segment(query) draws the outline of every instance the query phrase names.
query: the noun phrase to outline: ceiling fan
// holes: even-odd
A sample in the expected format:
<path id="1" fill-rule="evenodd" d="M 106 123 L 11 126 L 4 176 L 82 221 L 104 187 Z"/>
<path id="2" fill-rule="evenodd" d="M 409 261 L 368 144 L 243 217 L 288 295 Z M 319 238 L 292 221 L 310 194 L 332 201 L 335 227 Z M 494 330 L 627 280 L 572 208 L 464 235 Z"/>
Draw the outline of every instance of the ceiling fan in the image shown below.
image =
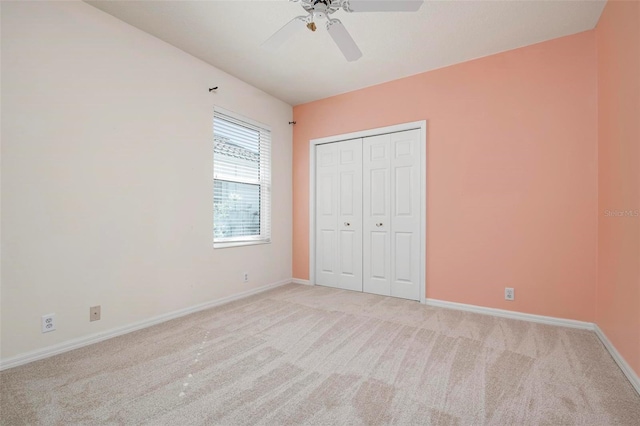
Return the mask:
<path id="1" fill-rule="evenodd" d="M 317 20 L 327 19 L 326 26 L 328 32 L 349 63 L 358 60 L 363 54 L 349 33 L 340 20 L 329 17 L 340 9 L 350 13 L 355 12 L 413 12 L 418 11 L 424 0 L 289 0 L 295 2 L 299 2 L 307 14 L 295 17 L 263 43 L 263 47 L 271 50 L 275 50 L 291 37 L 305 28 L 315 32 Z"/>

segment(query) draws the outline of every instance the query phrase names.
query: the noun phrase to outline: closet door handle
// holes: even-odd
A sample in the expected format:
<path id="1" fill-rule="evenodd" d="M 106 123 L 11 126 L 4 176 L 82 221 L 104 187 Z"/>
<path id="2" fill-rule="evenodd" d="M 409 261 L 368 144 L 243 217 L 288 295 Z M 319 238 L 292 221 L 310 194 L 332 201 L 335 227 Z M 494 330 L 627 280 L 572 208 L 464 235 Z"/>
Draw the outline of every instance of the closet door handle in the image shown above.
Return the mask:
<path id="1" fill-rule="evenodd" d="M 376 223 L 376 227 L 380 227 L 384 225 L 383 224 L 381 221 L 380 223 Z"/>
<path id="2" fill-rule="evenodd" d="M 351 225 L 349 222 L 344 222 L 344 224 L 347 228 L 348 227 Z"/>

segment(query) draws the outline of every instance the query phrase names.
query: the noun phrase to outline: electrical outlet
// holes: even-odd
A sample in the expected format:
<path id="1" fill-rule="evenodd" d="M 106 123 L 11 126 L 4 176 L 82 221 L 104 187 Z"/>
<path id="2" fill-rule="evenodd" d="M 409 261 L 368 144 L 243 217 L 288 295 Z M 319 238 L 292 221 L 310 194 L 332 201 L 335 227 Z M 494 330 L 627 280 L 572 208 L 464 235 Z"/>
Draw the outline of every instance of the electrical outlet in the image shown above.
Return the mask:
<path id="1" fill-rule="evenodd" d="M 513 301 L 515 296 L 514 293 L 514 289 L 512 288 L 505 288 L 505 300 Z"/>
<path id="2" fill-rule="evenodd" d="M 101 306 L 100 305 L 96 306 L 90 307 L 90 322 L 100 320 L 101 316 Z"/>
<path id="3" fill-rule="evenodd" d="M 50 332 L 56 330 L 55 321 L 55 314 L 46 314 L 48 315 L 43 315 L 41 318 L 41 323 L 42 333 L 45 333 Z"/>
<path id="4" fill-rule="evenodd" d="M 244 272 L 243 275 L 243 282 L 245 282 L 245 283 L 249 281 L 249 276 L 248 272 Z"/>

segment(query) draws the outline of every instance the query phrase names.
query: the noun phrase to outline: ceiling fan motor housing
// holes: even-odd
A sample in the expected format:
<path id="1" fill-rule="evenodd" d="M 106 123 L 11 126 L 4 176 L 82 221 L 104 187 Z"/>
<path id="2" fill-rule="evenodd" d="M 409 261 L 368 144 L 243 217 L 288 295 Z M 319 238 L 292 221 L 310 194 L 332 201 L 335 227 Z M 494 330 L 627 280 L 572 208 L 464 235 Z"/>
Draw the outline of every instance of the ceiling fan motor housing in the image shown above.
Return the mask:
<path id="1" fill-rule="evenodd" d="M 333 0 L 301 0 L 302 6 L 312 17 L 314 19 L 325 19 L 328 15 L 333 13 L 339 9 L 340 7 L 339 1 L 335 1 L 335 5 Z"/>

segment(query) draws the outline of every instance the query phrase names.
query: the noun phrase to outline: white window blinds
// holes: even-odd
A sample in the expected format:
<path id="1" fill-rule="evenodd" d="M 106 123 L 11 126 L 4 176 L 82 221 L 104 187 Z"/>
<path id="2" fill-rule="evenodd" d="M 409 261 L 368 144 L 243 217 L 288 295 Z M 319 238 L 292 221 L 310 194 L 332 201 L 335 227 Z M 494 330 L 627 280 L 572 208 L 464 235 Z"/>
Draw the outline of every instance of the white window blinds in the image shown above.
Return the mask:
<path id="1" fill-rule="evenodd" d="M 245 244 L 270 242 L 271 230 L 271 133 L 268 127 L 217 108 L 214 112 L 213 130 L 214 136 L 214 247 L 221 247 Z"/>

